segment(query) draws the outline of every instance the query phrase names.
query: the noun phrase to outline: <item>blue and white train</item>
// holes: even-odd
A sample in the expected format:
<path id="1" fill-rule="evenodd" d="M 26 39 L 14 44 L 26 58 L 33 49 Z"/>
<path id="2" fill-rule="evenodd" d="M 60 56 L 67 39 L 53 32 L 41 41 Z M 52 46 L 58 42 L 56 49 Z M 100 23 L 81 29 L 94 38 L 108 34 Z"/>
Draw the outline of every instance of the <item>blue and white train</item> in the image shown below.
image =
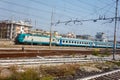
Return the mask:
<path id="1" fill-rule="evenodd" d="M 61 46 L 70 46 L 83 47 L 87 47 L 94 48 L 92 47 L 97 48 L 113 48 L 113 42 L 104 42 L 98 41 L 86 40 L 82 39 L 70 38 L 56 37 L 52 37 L 51 45 L 52 43 L 52 45 Z M 49 45 L 50 43 L 50 36 L 37 35 L 27 34 L 20 34 L 16 37 L 15 41 L 16 43 L 23 44 L 34 44 Z M 118 47 L 116 48 L 120 48 L 120 44 L 115 45 Z"/>

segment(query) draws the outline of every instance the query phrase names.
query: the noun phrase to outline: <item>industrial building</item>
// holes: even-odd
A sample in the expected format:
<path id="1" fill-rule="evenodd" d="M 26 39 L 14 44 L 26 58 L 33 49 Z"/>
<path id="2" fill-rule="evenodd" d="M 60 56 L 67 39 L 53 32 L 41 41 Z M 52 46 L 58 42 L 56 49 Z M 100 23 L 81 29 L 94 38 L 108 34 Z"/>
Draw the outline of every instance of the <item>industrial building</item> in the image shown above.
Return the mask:
<path id="1" fill-rule="evenodd" d="M 93 36 L 89 35 L 76 35 L 76 38 L 79 39 L 83 39 L 90 40 L 94 40 Z"/>
<path id="2" fill-rule="evenodd" d="M 14 40 L 16 36 L 20 33 L 29 33 L 29 32 L 32 27 L 33 26 L 29 23 L 31 22 L 23 21 L 19 21 L 7 20 L 4 20 L 0 21 L 0 39 L 13 40 Z"/>
<path id="3" fill-rule="evenodd" d="M 95 36 L 95 41 L 109 42 L 108 41 L 108 40 L 105 34 L 106 33 L 101 32 L 97 32 L 97 34 Z"/>

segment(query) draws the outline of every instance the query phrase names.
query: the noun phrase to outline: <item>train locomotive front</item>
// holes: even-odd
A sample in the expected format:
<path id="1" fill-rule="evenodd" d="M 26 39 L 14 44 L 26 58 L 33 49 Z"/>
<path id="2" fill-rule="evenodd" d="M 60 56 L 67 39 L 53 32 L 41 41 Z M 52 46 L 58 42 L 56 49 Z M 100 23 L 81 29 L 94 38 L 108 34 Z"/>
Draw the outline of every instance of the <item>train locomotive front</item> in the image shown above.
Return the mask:
<path id="1" fill-rule="evenodd" d="M 16 37 L 15 41 L 16 43 L 21 44 L 31 44 L 35 45 L 33 44 L 44 45 L 49 45 L 50 43 L 50 37 L 49 36 L 39 35 L 33 34 L 35 35 L 31 34 L 20 34 Z M 54 37 L 53 36 L 51 44 L 54 45 L 56 45 L 56 38 Z"/>

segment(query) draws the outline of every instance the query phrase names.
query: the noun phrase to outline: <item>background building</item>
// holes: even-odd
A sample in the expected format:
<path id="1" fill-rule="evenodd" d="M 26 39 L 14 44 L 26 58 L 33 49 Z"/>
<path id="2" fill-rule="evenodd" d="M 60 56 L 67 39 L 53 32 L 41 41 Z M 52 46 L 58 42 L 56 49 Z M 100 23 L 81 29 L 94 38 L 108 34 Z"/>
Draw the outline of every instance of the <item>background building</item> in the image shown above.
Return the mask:
<path id="1" fill-rule="evenodd" d="M 67 34 L 60 34 L 60 36 L 67 38 L 76 38 L 76 35 L 73 33 L 68 32 Z"/>
<path id="2" fill-rule="evenodd" d="M 76 38 L 80 39 L 93 40 L 95 39 L 90 35 L 76 35 Z"/>
<path id="3" fill-rule="evenodd" d="M 101 32 L 97 32 L 97 34 L 95 36 L 95 40 L 98 41 L 108 42 L 108 40 L 105 34 L 106 33 Z"/>
<path id="4" fill-rule="evenodd" d="M 0 39 L 8 39 L 12 40 L 20 33 L 29 33 L 29 32 L 32 27 L 32 26 L 29 22 L 21 21 L 5 20 L 4 21 L 0 21 Z"/>

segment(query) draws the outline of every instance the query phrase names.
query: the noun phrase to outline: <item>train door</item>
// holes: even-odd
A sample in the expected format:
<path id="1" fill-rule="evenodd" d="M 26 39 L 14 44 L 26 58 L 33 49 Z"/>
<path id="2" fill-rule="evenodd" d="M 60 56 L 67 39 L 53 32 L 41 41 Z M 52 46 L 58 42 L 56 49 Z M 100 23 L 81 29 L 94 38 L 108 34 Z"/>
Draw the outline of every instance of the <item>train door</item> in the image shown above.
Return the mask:
<path id="1" fill-rule="evenodd" d="M 58 45 L 62 46 L 62 39 L 60 39 L 60 44 Z"/>

